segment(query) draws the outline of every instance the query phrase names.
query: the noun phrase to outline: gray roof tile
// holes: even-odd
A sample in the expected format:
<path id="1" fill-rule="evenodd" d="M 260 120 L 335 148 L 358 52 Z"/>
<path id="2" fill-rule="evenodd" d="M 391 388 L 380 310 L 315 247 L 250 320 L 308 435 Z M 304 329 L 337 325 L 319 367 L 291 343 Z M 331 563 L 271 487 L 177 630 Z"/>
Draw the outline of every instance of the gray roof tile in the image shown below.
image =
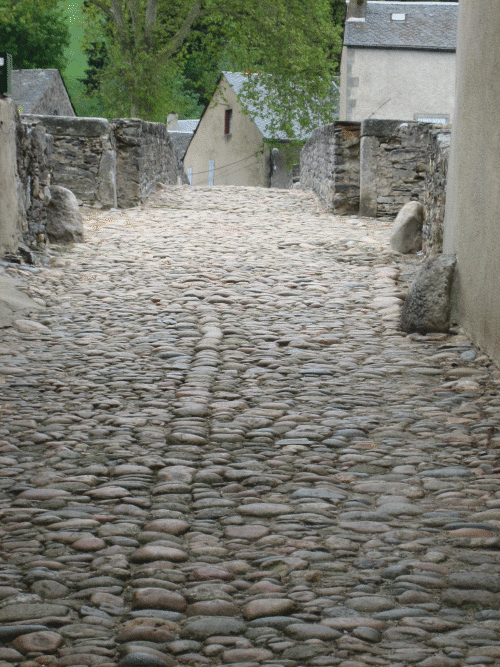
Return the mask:
<path id="1" fill-rule="evenodd" d="M 199 123 L 199 119 L 185 119 L 183 120 L 178 120 L 177 127 L 177 131 L 182 132 L 189 132 L 194 133 Z"/>
<path id="2" fill-rule="evenodd" d="M 458 2 L 394 2 L 373 0 L 367 2 L 366 21 L 347 20 L 345 26 L 344 45 L 351 47 L 384 48 L 451 51 L 455 51 L 457 39 Z M 391 19 L 392 14 L 406 14 L 406 21 L 395 21 Z"/>
<path id="3" fill-rule="evenodd" d="M 22 107 L 23 113 L 28 114 L 32 112 L 40 98 L 48 87 L 54 82 L 61 78 L 58 69 L 12 69 L 12 97 L 17 105 Z"/>
<path id="4" fill-rule="evenodd" d="M 287 138 L 283 131 L 273 134 L 270 129 L 270 123 L 273 116 L 272 110 L 267 108 L 265 104 L 257 110 L 251 102 L 245 102 L 251 117 L 264 138 L 269 139 L 274 138 L 283 140 Z M 239 72 L 233 72 L 223 71 L 224 76 L 235 93 L 239 95 L 247 78 L 247 75 Z M 301 128 L 298 123 L 294 123 L 294 129 L 297 139 L 307 139 L 312 133 Z M 264 86 L 260 85 L 258 89 L 259 94 L 263 100 L 269 94 Z"/>

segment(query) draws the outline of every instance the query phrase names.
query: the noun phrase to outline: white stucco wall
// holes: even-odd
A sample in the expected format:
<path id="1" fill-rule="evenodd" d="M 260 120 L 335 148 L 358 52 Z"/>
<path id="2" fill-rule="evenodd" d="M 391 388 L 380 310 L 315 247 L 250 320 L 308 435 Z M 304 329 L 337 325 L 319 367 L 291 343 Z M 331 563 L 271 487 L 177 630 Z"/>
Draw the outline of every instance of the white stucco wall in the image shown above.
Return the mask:
<path id="1" fill-rule="evenodd" d="M 457 252 L 457 316 L 470 337 L 500 364 L 500 115 L 500 17 L 500 0 L 490 0 L 486 2 L 460 2 L 457 59 L 457 103 L 453 128 L 448 179 L 444 240 L 444 252 Z"/>
<path id="2" fill-rule="evenodd" d="M 451 52 L 421 51 L 396 49 L 392 50 L 344 47 L 341 62 L 341 83 L 340 120 L 359 121 L 369 118 L 404 120 L 417 120 L 416 115 L 447 116 L 452 122 L 455 100 L 456 54 Z"/>
<path id="3" fill-rule="evenodd" d="M 184 157 L 184 166 L 186 173 L 192 168 L 192 185 L 209 185 L 209 160 L 215 161 L 214 185 L 235 185 L 268 187 L 269 183 L 269 150 L 262 150 L 262 135 L 250 117 L 242 113 L 240 105 L 234 92 L 223 78 L 220 84 L 222 95 L 216 94 L 217 105 L 211 104 L 206 110 Z M 224 126 L 225 112 L 228 108 L 232 109 L 232 131 L 230 135 L 224 135 Z"/>

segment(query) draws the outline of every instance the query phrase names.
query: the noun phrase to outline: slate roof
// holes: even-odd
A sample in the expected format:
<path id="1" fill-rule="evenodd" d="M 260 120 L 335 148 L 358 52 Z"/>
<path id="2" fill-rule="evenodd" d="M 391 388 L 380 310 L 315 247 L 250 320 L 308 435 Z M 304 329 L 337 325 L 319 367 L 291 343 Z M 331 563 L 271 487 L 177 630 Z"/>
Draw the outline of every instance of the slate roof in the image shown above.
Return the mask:
<path id="1" fill-rule="evenodd" d="M 194 133 L 199 123 L 199 119 L 187 119 L 183 120 L 177 120 L 177 129 L 176 131 L 185 133 L 187 132 Z"/>
<path id="2" fill-rule="evenodd" d="M 447 51 L 455 51 L 457 40 L 458 2 L 396 2 L 373 0 L 367 2 L 366 21 L 346 20 L 345 25 L 344 45 L 350 47 L 404 49 Z M 391 20 L 392 14 L 406 14 L 406 21 Z"/>
<path id="3" fill-rule="evenodd" d="M 271 133 L 269 126 L 274 113 L 265 106 L 257 111 L 250 101 L 246 105 L 254 122 L 265 139 L 287 139 L 285 133 Z M 238 72 L 230 72 L 224 71 L 223 74 L 229 84 L 235 93 L 239 95 L 248 76 Z M 294 126 L 294 130 L 298 139 L 306 139 L 310 136 L 310 132 L 302 129 L 297 122 Z M 269 94 L 264 86 L 259 86 L 258 91 L 263 99 Z"/>
<path id="4" fill-rule="evenodd" d="M 72 105 L 70 101 L 60 74 L 57 69 L 12 69 L 12 98 L 17 106 L 21 106 L 23 114 L 37 113 L 37 105 L 43 98 L 48 88 L 56 86 L 61 88 L 67 98 L 67 104 Z"/>

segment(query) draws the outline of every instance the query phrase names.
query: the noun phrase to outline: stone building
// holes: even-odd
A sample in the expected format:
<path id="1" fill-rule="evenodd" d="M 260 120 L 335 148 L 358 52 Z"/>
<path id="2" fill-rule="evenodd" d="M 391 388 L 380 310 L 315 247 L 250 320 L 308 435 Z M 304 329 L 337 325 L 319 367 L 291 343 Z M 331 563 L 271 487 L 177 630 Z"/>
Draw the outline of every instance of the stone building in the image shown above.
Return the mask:
<path id="1" fill-rule="evenodd" d="M 341 64 L 340 121 L 360 121 L 368 118 L 421 121 L 446 124 L 452 122 L 455 98 L 456 39 L 458 8 L 457 2 L 401 2 L 365 0 L 360 4 L 355 0 L 351 0 L 348 7 Z"/>
<path id="2" fill-rule="evenodd" d="M 57 69 L 25 69 L 12 71 L 12 98 L 19 112 L 23 114 L 30 114 L 64 116 L 76 116 L 76 114 L 61 76 Z"/>
<path id="3" fill-rule="evenodd" d="M 192 185 L 233 185 L 290 188 L 293 182 L 293 170 L 287 166 L 284 153 L 287 141 L 283 139 L 283 149 L 269 149 L 264 144 L 264 140 L 271 138 L 269 127 L 270 113 L 245 113 L 238 95 L 242 90 L 246 75 L 240 73 L 224 72 L 219 81 L 214 96 L 206 107 L 184 157 L 184 167 Z"/>

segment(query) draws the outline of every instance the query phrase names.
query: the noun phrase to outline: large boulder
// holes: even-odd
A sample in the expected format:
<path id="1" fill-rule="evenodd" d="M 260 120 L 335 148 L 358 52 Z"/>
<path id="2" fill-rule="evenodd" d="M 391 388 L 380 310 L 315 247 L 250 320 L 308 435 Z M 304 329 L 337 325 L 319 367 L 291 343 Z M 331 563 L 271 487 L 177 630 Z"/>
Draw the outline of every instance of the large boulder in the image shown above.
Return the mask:
<path id="1" fill-rule="evenodd" d="M 451 293 L 456 262 L 455 255 L 441 254 L 427 259 L 420 270 L 410 287 L 408 295 L 402 309 L 400 326 L 402 330 L 409 333 L 414 332 L 424 333 L 439 332 L 448 332 L 451 304 Z"/>
<path id="2" fill-rule="evenodd" d="M 75 195 L 69 189 L 57 185 L 50 188 L 51 196 L 51 200 L 47 208 L 47 214 L 46 231 L 49 241 L 62 244 L 80 242 L 84 241 L 83 228 L 83 222 Z"/>
<path id="3" fill-rule="evenodd" d="M 425 217 L 425 208 L 420 202 L 412 201 L 404 205 L 397 216 L 391 231 L 390 242 L 392 249 L 403 254 L 416 253 L 422 249 L 422 230 Z"/>

